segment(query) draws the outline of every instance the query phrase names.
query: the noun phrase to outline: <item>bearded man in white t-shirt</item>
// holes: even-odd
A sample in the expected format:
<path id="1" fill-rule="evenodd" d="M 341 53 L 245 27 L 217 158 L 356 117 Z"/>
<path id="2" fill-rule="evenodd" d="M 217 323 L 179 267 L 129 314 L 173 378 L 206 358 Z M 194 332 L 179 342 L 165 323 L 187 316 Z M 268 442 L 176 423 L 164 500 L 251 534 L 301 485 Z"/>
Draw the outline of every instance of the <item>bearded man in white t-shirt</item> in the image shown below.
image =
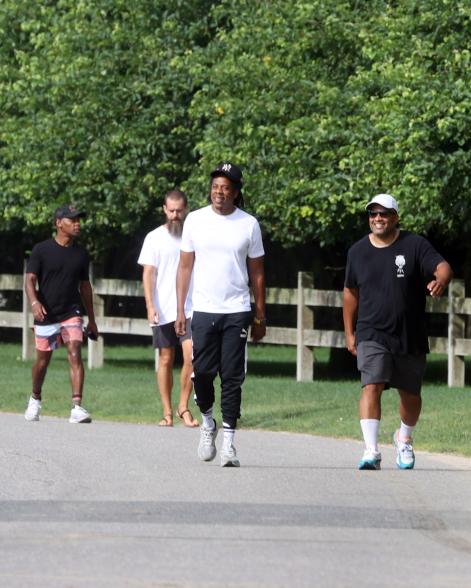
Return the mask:
<path id="1" fill-rule="evenodd" d="M 191 323 L 193 346 L 194 387 L 196 400 L 202 415 L 198 456 L 203 461 L 212 461 L 217 453 L 215 443 L 218 430 L 213 414 L 213 406 L 215 398 L 214 379 L 219 374 L 221 382 L 221 406 L 224 434 L 221 456 L 221 466 L 238 467 L 240 463 L 234 445 L 234 435 L 241 408 L 241 393 L 246 371 L 246 346 L 250 326 L 253 340 L 258 341 L 265 336 L 265 296 L 264 251 L 259 223 L 255 218 L 242 210 L 242 172 L 236 165 L 227 162 L 219 165 L 211 174 L 210 205 L 188 214 L 183 230 L 180 259 L 177 275 L 177 318 L 175 326 L 178 335 L 183 336 L 187 329 L 184 312 L 184 303 L 193 277 L 193 315 Z M 253 293 L 255 304 L 255 316 L 252 315 L 249 282 Z"/>
<path id="2" fill-rule="evenodd" d="M 180 378 L 180 398 L 176 414 L 187 427 L 197 427 L 199 423 L 193 416 L 188 407 L 188 403 L 192 388 L 192 351 L 190 321 L 192 312 L 191 295 L 191 286 L 185 300 L 183 313 L 187 328 L 182 336 L 176 336 L 175 325 L 177 307 L 176 302 L 176 274 L 179 261 L 181 237 L 184 223 L 188 209 L 187 197 L 182 191 L 175 189 L 165 195 L 163 209 L 167 222 L 146 235 L 138 261 L 143 267 L 143 286 L 149 323 L 152 329 L 154 347 L 159 350 L 158 370 L 156 375 L 163 411 L 163 417 L 158 426 L 173 426 L 173 414 L 171 398 L 173 383 L 173 370 L 176 346 L 181 344 L 183 360 Z"/>

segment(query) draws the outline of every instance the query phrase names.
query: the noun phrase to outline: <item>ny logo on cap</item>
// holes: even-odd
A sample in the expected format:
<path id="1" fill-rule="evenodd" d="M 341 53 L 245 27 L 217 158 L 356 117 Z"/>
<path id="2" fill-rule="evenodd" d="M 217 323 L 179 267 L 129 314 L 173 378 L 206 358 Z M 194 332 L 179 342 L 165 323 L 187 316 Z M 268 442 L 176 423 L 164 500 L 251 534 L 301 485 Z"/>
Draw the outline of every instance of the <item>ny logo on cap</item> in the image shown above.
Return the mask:
<path id="1" fill-rule="evenodd" d="M 223 164 L 221 170 L 222 168 L 222 171 L 230 172 L 232 166 L 230 165 L 232 164 Z"/>

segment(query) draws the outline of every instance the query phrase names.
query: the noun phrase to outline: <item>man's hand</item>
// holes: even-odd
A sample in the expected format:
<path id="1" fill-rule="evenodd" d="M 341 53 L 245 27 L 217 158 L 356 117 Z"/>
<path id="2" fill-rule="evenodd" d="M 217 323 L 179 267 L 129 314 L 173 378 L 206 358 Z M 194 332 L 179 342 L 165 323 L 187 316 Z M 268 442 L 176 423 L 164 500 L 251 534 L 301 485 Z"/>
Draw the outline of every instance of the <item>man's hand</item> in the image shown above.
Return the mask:
<path id="1" fill-rule="evenodd" d="M 264 323 L 260 324 L 256 323 L 257 322 L 252 322 L 251 331 L 251 338 L 253 342 L 257 342 L 259 341 L 265 336 L 266 332 L 266 326 Z"/>
<path id="2" fill-rule="evenodd" d="M 441 297 L 446 289 L 446 285 L 441 282 L 441 281 L 435 279 L 433 280 L 427 284 L 427 288 L 429 292 L 432 297 Z"/>
<path id="3" fill-rule="evenodd" d="M 89 320 L 86 329 L 87 336 L 92 340 L 96 341 L 98 337 L 98 328 L 96 322 L 93 320 Z"/>
<path id="4" fill-rule="evenodd" d="M 441 297 L 453 277 L 453 272 L 450 266 L 446 261 L 443 261 L 438 264 L 436 269 L 433 273 L 434 279 L 427 284 L 427 288 L 429 292 L 432 297 Z"/>
<path id="5" fill-rule="evenodd" d="M 184 314 L 185 313 L 179 313 L 175 322 L 175 331 L 177 336 L 184 336 L 186 333 L 186 318 Z"/>
<path id="6" fill-rule="evenodd" d="M 159 315 L 157 310 L 156 310 L 153 306 L 148 308 L 147 312 L 147 316 L 148 320 L 150 326 L 155 326 L 159 324 Z"/>
<path id="7" fill-rule="evenodd" d="M 36 321 L 40 322 L 44 321 L 45 317 L 47 314 L 47 312 L 43 305 L 38 301 L 37 300 L 32 303 L 32 313 L 35 320 Z"/>
<path id="8" fill-rule="evenodd" d="M 355 335 L 353 334 L 351 335 L 345 335 L 346 345 L 346 347 L 351 354 L 355 356 L 357 355 L 356 347 L 355 342 Z"/>

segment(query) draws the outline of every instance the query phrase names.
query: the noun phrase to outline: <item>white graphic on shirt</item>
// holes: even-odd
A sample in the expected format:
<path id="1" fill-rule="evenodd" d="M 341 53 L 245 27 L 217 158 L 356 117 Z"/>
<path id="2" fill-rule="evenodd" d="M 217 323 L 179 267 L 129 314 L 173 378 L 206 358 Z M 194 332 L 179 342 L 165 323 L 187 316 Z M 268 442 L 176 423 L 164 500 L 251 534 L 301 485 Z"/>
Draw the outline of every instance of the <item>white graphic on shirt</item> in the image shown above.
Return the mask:
<path id="1" fill-rule="evenodd" d="M 395 263 L 397 267 L 397 277 L 400 278 L 404 277 L 404 269 L 403 269 L 406 263 L 405 256 L 403 255 L 397 255 L 395 259 Z"/>

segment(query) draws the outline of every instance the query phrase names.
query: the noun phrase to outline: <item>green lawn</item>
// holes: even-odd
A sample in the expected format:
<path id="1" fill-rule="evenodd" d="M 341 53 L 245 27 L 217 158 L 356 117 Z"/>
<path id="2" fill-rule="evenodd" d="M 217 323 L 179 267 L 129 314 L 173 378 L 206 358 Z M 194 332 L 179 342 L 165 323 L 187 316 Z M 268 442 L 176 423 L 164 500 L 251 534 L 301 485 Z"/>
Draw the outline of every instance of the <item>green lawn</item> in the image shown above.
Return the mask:
<path id="1" fill-rule="evenodd" d="M 316 381 L 309 383 L 295 383 L 295 348 L 268 346 L 249 347 L 249 367 L 243 395 L 243 414 L 240 427 L 315 434 L 360 439 L 357 404 L 360 386 L 355 373 L 342 377 L 330 366 L 328 350 L 316 350 Z M 155 385 L 153 351 L 151 347 L 110 347 L 105 348 L 105 368 L 86 372 L 84 403 L 95 419 L 154 423 L 162 416 Z M 415 448 L 441 452 L 450 452 L 471 455 L 471 388 L 447 388 L 446 383 L 446 358 L 438 356 L 430 356 L 423 391 L 423 411 L 415 436 Z M 0 410 L 23 413 L 30 392 L 31 362 L 22 362 L 20 345 L 4 344 L 0 346 L 0 377 L 2 382 L 0 398 Z M 64 350 L 56 351 L 51 363 L 43 391 L 43 415 L 68 416 L 70 400 L 67 363 Z M 380 443 L 390 443 L 393 431 L 398 425 L 397 403 L 399 398 L 393 389 L 384 393 Z"/>

